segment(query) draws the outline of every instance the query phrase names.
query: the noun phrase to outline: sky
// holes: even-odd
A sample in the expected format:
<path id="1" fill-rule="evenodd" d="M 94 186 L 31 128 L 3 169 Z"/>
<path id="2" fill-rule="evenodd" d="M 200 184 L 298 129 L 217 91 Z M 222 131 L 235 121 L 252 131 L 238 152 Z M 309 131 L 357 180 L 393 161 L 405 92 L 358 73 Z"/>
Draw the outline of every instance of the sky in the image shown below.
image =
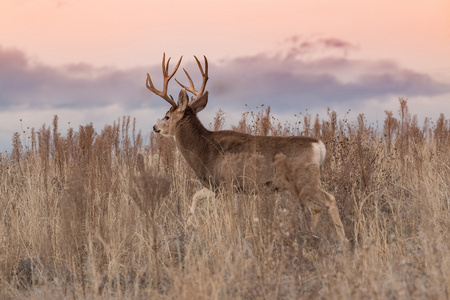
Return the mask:
<path id="1" fill-rule="evenodd" d="M 450 117 L 450 0 L 366 0 L 314 1 L 292 0 L 266 1 L 241 0 L 216 1 L 212 0 L 170 1 L 135 0 L 0 0 L 0 152 L 10 151 L 13 132 L 22 132 L 25 141 L 31 127 L 39 128 L 43 123 L 50 124 L 55 114 L 59 116 L 61 130 L 93 122 L 98 131 L 124 115 L 136 118 L 138 128 L 147 136 L 157 118 L 162 118 L 169 107 L 168 103 L 145 88 L 146 73 L 150 73 L 156 86 L 161 87 L 162 81 L 161 64 L 162 54 L 172 57 L 172 66 L 183 55 L 182 66 L 187 69 L 199 87 L 201 81 L 193 56 L 207 56 L 210 68 L 207 88 L 210 92 L 208 106 L 198 116 L 207 127 L 220 107 L 226 112 L 227 126 L 236 124 L 243 112 L 268 104 L 280 122 L 293 120 L 296 114 L 308 112 L 326 119 L 327 108 L 335 110 L 339 116 L 354 120 L 362 112 L 370 122 L 382 121 L 386 110 L 398 112 L 398 97 L 407 98 L 410 112 L 418 115 L 421 122 L 426 116 L 436 120 L 441 112 Z M 170 85 L 170 93 L 176 98 L 180 88 L 174 80 Z M 181 68 L 174 78 L 187 83 Z"/>

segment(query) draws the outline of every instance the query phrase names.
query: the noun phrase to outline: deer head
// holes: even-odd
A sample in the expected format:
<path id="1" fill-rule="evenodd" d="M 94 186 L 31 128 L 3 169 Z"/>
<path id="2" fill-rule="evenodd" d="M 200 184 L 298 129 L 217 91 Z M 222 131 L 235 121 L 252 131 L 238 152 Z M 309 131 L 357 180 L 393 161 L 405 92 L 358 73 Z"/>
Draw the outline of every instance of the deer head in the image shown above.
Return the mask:
<path id="1" fill-rule="evenodd" d="M 178 69 L 181 63 L 182 57 L 180 59 L 173 72 L 169 75 L 168 73 L 170 58 L 168 60 L 166 65 L 165 61 L 165 55 L 164 53 L 162 63 L 162 69 L 164 80 L 162 91 L 157 90 L 154 86 L 148 73 L 147 78 L 146 85 L 148 89 L 168 102 L 172 106 L 166 114 L 163 119 L 158 120 L 156 124 L 153 126 L 153 130 L 157 133 L 167 136 L 174 136 L 174 131 L 177 124 L 184 119 L 187 113 L 193 113 L 195 115 L 206 107 L 208 99 L 208 91 L 205 92 L 206 83 L 208 79 L 208 63 L 205 56 L 205 72 L 203 69 L 199 60 L 194 56 L 203 78 L 202 86 L 198 92 L 195 88 L 191 78 L 185 69 L 183 69 L 187 76 L 190 83 L 190 87 L 186 87 L 175 79 L 179 85 L 183 88 L 179 94 L 178 101 L 176 104 L 173 98 L 167 94 L 169 81 L 174 75 Z M 195 95 L 189 100 L 187 92 L 190 92 Z"/>

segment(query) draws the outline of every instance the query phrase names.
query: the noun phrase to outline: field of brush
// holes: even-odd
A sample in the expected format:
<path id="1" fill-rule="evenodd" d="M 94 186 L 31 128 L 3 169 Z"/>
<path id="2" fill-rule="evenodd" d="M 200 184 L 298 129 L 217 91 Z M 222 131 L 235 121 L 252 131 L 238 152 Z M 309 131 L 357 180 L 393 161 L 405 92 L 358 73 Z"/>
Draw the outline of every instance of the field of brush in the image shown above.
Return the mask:
<path id="1" fill-rule="evenodd" d="M 126 116 L 97 133 L 92 124 L 60 132 L 56 115 L 51 125 L 12 136 L 12 153 L 0 157 L 0 299 L 312 299 L 450 299 L 450 120 L 443 115 L 436 120 L 419 120 L 408 111 L 407 102 L 401 98 L 398 112 L 388 112 L 378 126 L 366 122 L 362 114 L 355 120 L 340 119 L 332 110 L 323 118 L 304 114 L 297 124 L 281 124 L 270 115 L 270 108 L 254 113 L 246 113 L 233 129 L 260 135 L 307 135 L 320 137 L 326 145 L 327 155 L 321 174 L 323 189 L 335 195 L 349 244 L 347 249 L 336 243 L 333 225 L 327 214 L 322 214 L 318 230 L 313 236 L 307 226 L 309 217 L 287 193 L 274 194 L 263 190 L 256 195 L 240 195 L 229 191 L 199 203 L 193 224 L 186 224 L 193 194 L 202 187 L 176 150 L 173 141 L 152 134 L 146 137 L 136 131 L 133 120 Z M 210 127 L 220 130 L 225 116 L 220 110 Z"/>

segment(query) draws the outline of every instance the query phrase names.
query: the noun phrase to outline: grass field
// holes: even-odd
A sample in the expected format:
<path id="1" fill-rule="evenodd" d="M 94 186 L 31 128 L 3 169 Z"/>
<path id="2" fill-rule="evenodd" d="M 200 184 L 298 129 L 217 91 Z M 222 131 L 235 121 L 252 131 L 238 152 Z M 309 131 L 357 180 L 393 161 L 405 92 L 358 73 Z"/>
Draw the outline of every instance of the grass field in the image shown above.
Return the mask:
<path id="1" fill-rule="evenodd" d="M 322 215 L 316 238 L 312 237 L 306 226 L 308 217 L 286 193 L 273 194 L 262 190 L 258 195 L 242 195 L 227 191 L 198 205 L 193 226 L 186 225 L 192 195 L 202 187 L 176 150 L 173 141 L 152 134 L 146 138 L 136 131 L 133 120 L 126 116 L 97 133 L 91 123 L 61 134 L 56 115 L 51 125 L 15 134 L 12 139 L 13 152 L 0 158 L 0 299 L 150 299 L 450 299 L 450 121 L 442 114 L 438 120 L 418 120 L 409 113 L 406 100 L 400 99 L 399 112 L 386 112 L 385 119 L 379 125 L 367 123 L 362 114 L 355 120 L 340 119 L 332 110 L 322 118 L 302 114 L 297 125 L 280 123 L 271 116 L 270 108 L 257 112 L 245 113 L 234 129 L 260 135 L 308 135 L 321 137 L 327 148 L 327 157 L 321 174 L 323 187 L 336 197 L 349 245 L 347 250 L 335 242 L 335 231 L 327 214 Z M 225 118 L 220 111 L 210 127 L 220 129 Z"/>

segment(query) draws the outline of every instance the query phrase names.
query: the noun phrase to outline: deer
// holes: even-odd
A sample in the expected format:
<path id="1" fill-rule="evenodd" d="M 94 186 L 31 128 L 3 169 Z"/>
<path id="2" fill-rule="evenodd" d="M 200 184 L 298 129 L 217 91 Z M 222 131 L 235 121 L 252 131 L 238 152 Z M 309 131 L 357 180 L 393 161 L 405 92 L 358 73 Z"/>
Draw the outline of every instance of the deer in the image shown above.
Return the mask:
<path id="1" fill-rule="evenodd" d="M 238 192 L 248 192 L 248 186 L 245 182 L 242 168 L 242 164 L 229 164 L 230 160 L 239 155 L 246 157 L 257 154 L 260 159 L 260 166 L 256 184 L 265 186 L 272 185 L 276 176 L 276 169 L 274 165 L 276 161 L 289 165 L 290 161 L 300 162 L 308 166 L 313 166 L 316 171 L 305 175 L 310 178 L 307 184 L 300 184 L 299 190 L 295 187 L 298 199 L 312 191 L 316 199 L 301 202 L 302 206 L 305 202 L 311 213 L 311 221 L 310 230 L 316 228 L 323 208 L 327 209 L 337 233 L 337 238 L 341 244 L 347 243 L 344 230 L 334 196 L 320 188 L 320 169 L 325 159 L 326 149 L 324 144 L 320 139 L 303 136 L 257 136 L 230 130 L 210 131 L 203 126 L 197 116 L 207 105 L 209 92 L 205 90 L 208 79 L 208 61 L 204 55 L 204 70 L 198 58 L 194 56 L 202 77 L 202 84 L 199 90 L 196 90 L 193 82 L 187 71 L 183 68 L 191 86 L 186 86 L 175 80 L 181 87 L 177 103 L 168 92 L 168 84 L 179 68 L 183 57 L 179 60 L 173 71 L 169 74 L 170 57 L 165 63 L 165 52 L 162 61 L 163 87 L 162 91 L 155 89 L 150 76 L 147 72 L 146 86 L 151 92 L 159 96 L 171 105 L 165 116 L 157 121 L 153 128 L 154 132 L 174 139 L 177 148 L 187 163 L 193 170 L 203 187 L 194 194 L 188 220 L 188 225 L 193 218 L 198 201 L 215 195 L 230 178 L 223 169 L 227 166 L 236 174 L 233 184 Z M 189 100 L 188 92 L 194 95 Z"/>

